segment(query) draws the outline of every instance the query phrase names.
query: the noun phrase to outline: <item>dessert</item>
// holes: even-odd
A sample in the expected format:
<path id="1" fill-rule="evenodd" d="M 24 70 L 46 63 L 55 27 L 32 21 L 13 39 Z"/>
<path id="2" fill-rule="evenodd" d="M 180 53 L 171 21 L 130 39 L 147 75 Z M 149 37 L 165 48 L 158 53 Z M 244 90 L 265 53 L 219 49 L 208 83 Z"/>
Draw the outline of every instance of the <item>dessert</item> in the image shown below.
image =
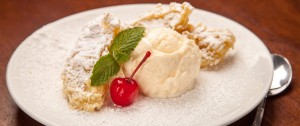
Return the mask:
<path id="1" fill-rule="evenodd" d="M 147 29 L 143 38 L 133 52 L 132 52 L 130 60 L 125 63 L 122 68 L 125 76 L 129 76 L 134 70 L 137 65 L 147 51 L 151 51 L 152 55 L 144 64 L 136 74 L 134 78 L 139 84 L 140 89 L 144 95 L 155 98 L 164 98 L 177 97 L 189 90 L 192 89 L 195 83 L 195 79 L 198 75 L 199 71 L 199 67 L 201 55 L 198 47 L 193 40 L 188 39 L 174 30 L 167 28 L 152 28 Z"/>
<path id="2" fill-rule="evenodd" d="M 187 36 L 190 39 L 194 40 L 199 47 L 200 51 L 201 49 L 202 56 L 201 60 L 202 58 L 201 68 L 203 68 L 213 66 L 221 62 L 221 61 L 225 56 L 229 50 L 233 48 L 235 42 L 235 38 L 233 34 L 228 29 L 224 29 L 207 27 L 199 23 L 196 27 L 189 30 L 183 32 L 183 35 Z"/>
<path id="3" fill-rule="evenodd" d="M 119 32 L 121 28 L 119 19 L 111 14 L 105 13 L 98 18 L 90 22 L 83 28 L 81 36 L 79 37 L 75 47 L 72 52 L 66 63 L 65 68 L 62 74 L 63 86 L 63 90 L 70 107 L 77 110 L 94 111 L 100 109 L 104 102 L 107 89 L 109 85 L 95 86 L 91 86 L 91 82 L 90 78 L 95 62 L 102 56 L 108 53 L 108 49 L 107 48 L 111 43 L 115 35 Z"/>
<path id="4" fill-rule="evenodd" d="M 193 8 L 188 2 L 184 2 L 183 4 L 173 2 L 167 7 L 163 7 L 162 4 L 158 4 L 156 7 L 156 8 L 140 17 L 140 18 L 132 23 L 133 26 L 141 26 L 149 28 L 159 28 L 164 27 L 173 29 L 179 32 L 183 31 L 188 28 L 189 25 L 188 24 L 189 19 L 188 17 L 191 13 L 193 9 Z"/>
<path id="5" fill-rule="evenodd" d="M 183 4 L 173 3 L 166 7 L 159 4 L 155 9 L 128 25 L 109 13 L 105 13 L 98 18 L 90 22 L 83 28 L 82 33 L 79 37 L 75 47 L 67 60 L 65 68 L 62 74 L 63 86 L 63 90 L 70 107 L 74 109 L 88 111 L 97 111 L 102 107 L 107 98 L 112 100 L 115 104 L 122 107 L 132 104 L 139 91 L 145 96 L 155 98 L 172 98 L 180 96 L 194 87 L 200 68 L 212 67 L 220 62 L 226 55 L 229 50 L 233 48 L 235 41 L 234 35 L 228 29 L 212 28 L 200 24 L 196 26 L 189 24 L 189 16 L 192 12 L 193 8 L 189 3 L 185 2 Z M 144 57 L 145 53 L 150 55 L 150 51 L 152 55 L 146 62 Z M 144 63 L 142 66 L 140 60 Z"/>
<path id="6" fill-rule="evenodd" d="M 206 26 L 200 23 L 197 25 L 189 24 L 189 16 L 192 12 L 193 8 L 189 3 L 185 2 L 183 4 L 171 3 L 169 7 L 165 7 L 159 4 L 152 10 L 146 14 L 142 16 L 136 21 L 131 24 L 134 26 L 142 26 L 148 28 L 157 28 L 162 27 L 169 28 L 173 29 L 182 34 L 190 39 L 195 41 L 202 53 L 202 58 L 201 68 L 210 67 L 216 65 L 221 62 L 224 58 L 228 51 L 234 47 L 235 39 L 234 35 L 227 29 L 221 28 L 206 27 Z"/>

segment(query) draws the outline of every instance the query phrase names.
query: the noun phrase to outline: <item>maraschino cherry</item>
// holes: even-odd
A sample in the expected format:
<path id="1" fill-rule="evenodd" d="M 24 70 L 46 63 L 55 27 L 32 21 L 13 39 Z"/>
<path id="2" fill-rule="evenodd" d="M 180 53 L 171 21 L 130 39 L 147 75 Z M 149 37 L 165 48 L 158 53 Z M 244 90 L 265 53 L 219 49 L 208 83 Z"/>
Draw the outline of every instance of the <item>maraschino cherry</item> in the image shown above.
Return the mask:
<path id="1" fill-rule="evenodd" d="M 122 106 L 122 107 L 130 105 L 134 100 L 138 93 L 138 86 L 137 82 L 133 79 L 133 77 L 142 64 L 145 62 L 148 57 L 150 57 L 151 53 L 152 52 L 147 51 L 146 55 L 144 57 L 137 67 L 136 68 L 130 77 L 131 78 L 115 78 L 112 82 L 110 86 L 110 92 L 112 101 L 117 105 Z"/>

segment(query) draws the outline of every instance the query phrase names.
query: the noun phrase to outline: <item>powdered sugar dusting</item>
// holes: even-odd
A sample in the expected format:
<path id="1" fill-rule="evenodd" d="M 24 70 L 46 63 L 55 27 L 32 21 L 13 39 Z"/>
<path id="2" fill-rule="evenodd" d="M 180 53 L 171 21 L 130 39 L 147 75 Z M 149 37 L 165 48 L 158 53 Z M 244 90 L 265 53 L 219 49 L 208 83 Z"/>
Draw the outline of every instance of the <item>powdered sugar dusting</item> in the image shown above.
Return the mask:
<path id="1" fill-rule="evenodd" d="M 99 111 L 91 113 L 73 110 L 69 108 L 66 100 L 64 99 L 62 91 L 63 86 L 60 76 L 64 67 L 64 63 L 74 45 L 80 30 L 85 23 L 101 14 L 105 10 L 98 10 L 74 17 L 46 26 L 29 37 L 21 46 L 14 55 L 9 70 L 10 85 L 13 90 L 15 98 L 31 116 L 37 118 L 45 124 L 52 125 L 65 125 L 80 126 L 84 125 L 95 126 L 119 126 L 124 125 L 139 126 L 143 125 L 170 126 L 176 125 L 181 126 L 192 125 L 190 126 L 207 125 L 220 125 L 220 120 L 225 119 L 233 120 L 233 115 L 243 110 L 243 106 L 254 101 L 258 103 L 259 100 L 253 100 L 265 93 L 266 85 L 270 74 L 269 70 L 262 71 L 258 69 L 270 68 L 261 64 L 268 64 L 269 60 L 265 49 L 259 44 L 259 40 L 248 31 L 240 32 L 241 26 L 234 24 L 230 21 L 222 20 L 222 23 L 230 28 L 236 36 L 237 40 L 236 47 L 224 60 L 225 61 L 213 69 L 209 69 L 201 70 L 194 89 L 177 98 L 163 99 L 153 99 L 148 97 L 140 96 L 134 104 L 128 107 L 122 108 L 111 106 L 106 106 Z M 207 15 L 207 12 L 197 10 L 193 12 L 206 17 L 206 20 L 210 19 L 211 23 L 220 21 L 221 17 Z M 128 11 L 139 10 L 147 11 L 150 7 L 140 7 L 137 5 L 126 8 Z M 123 13 L 117 13 L 117 17 L 124 17 Z M 128 15 L 129 20 L 138 15 Z M 116 10 L 112 9 L 112 11 L 121 10 L 117 7 Z M 255 94 L 250 92 L 256 92 Z"/>

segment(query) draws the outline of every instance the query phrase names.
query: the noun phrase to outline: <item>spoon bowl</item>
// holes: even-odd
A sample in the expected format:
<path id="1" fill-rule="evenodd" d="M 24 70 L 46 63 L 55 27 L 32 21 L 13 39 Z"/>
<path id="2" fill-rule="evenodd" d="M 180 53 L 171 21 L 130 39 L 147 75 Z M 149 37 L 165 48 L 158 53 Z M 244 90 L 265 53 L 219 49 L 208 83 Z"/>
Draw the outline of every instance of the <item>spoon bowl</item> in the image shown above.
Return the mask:
<path id="1" fill-rule="evenodd" d="M 272 57 L 274 65 L 274 70 L 272 83 L 270 89 L 268 93 L 268 96 L 271 96 L 276 95 L 280 93 L 286 89 L 290 84 L 292 77 L 292 69 L 290 64 L 288 60 L 284 57 L 280 55 L 276 54 L 272 54 Z"/>

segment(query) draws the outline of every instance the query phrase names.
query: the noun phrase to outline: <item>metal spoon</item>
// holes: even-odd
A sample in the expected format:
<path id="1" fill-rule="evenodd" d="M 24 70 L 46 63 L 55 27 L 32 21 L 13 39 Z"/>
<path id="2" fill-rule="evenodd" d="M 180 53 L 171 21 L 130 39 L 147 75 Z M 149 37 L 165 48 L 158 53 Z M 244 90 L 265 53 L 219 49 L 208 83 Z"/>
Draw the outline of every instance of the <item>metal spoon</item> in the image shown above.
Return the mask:
<path id="1" fill-rule="evenodd" d="M 274 67 L 273 78 L 271 86 L 268 93 L 265 97 L 264 99 L 259 105 L 257 109 L 253 124 L 251 125 L 254 126 L 260 126 L 261 124 L 264 113 L 264 111 L 266 100 L 268 96 L 273 96 L 278 94 L 285 90 L 290 84 L 292 77 L 292 69 L 290 64 L 288 60 L 284 57 L 280 55 L 276 54 L 272 54 L 273 64 L 274 62 Z"/>

